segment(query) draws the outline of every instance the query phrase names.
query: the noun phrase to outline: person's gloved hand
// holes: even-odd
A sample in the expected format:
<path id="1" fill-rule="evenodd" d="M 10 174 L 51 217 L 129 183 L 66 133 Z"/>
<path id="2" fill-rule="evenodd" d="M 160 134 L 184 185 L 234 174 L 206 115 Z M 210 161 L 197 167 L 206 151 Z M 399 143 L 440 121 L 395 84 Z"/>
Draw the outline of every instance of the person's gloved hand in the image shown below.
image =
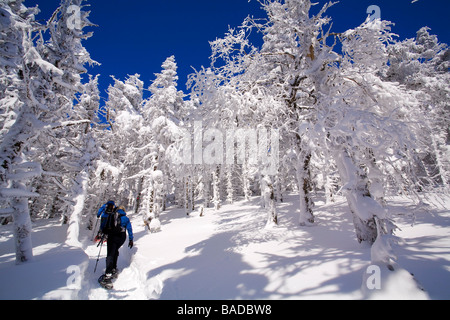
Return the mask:
<path id="1" fill-rule="evenodd" d="M 130 249 L 133 247 L 133 240 L 130 240 L 128 246 Z"/>
<path id="2" fill-rule="evenodd" d="M 99 231 L 94 239 L 95 242 L 98 242 L 102 239 L 103 235 L 101 231 Z"/>

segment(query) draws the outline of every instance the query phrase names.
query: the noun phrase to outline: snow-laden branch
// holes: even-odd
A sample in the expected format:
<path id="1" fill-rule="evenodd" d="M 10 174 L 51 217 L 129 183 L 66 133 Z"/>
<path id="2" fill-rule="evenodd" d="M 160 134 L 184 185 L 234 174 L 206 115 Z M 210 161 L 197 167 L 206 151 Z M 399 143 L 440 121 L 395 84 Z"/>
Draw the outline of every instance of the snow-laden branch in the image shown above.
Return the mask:
<path id="1" fill-rule="evenodd" d="M 0 191 L 0 195 L 5 198 L 29 198 L 38 197 L 41 196 L 37 193 L 21 189 L 11 188 L 1 188 Z"/>
<path id="2" fill-rule="evenodd" d="M 91 122 L 91 120 L 78 120 L 76 121 L 68 121 L 62 122 L 58 124 L 54 124 L 49 127 L 52 129 L 56 129 L 73 126 L 85 124 L 90 124 Z"/>

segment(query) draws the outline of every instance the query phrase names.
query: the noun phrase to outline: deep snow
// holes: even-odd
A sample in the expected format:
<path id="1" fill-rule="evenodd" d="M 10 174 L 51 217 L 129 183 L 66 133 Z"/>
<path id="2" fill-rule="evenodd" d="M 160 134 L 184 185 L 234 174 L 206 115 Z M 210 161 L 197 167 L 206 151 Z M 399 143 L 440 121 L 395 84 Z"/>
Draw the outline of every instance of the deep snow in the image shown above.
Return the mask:
<path id="1" fill-rule="evenodd" d="M 93 272 L 99 248 L 90 241 L 92 231 L 84 230 L 81 236 L 82 249 L 64 244 L 68 226 L 60 227 L 58 221 L 42 220 L 33 224 L 34 261 L 20 265 L 15 265 L 11 225 L 0 226 L 0 299 L 368 299 L 450 299 L 450 209 L 450 199 L 433 208 L 414 210 L 410 202 L 401 198 L 390 199 L 389 208 L 401 230 L 396 233 L 398 241 L 392 241 L 392 248 L 398 259 L 392 272 L 383 265 L 379 265 L 381 289 L 370 290 L 367 285 L 371 263 L 370 247 L 356 241 L 350 214 L 343 198 L 332 204 L 326 205 L 322 202 L 316 202 L 316 225 L 307 227 L 299 226 L 296 212 L 297 196 L 289 196 L 284 203 L 278 203 L 279 226 L 266 227 L 266 211 L 259 206 L 259 197 L 253 197 L 251 202 L 239 201 L 232 205 L 224 205 L 219 211 L 208 208 L 202 218 L 196 211 L 187 216 L 182 209 L 171 209 L 161 215 L 161 232 L 149 233 L 140 217 L 130 214 L 135 236 L 135 247 L 130 249 L 125 245 L 120 249 L 119 266 L 121 272 L 111 292 L 98 287 L 97 279 L 105 268 L 106 244 L 102 249 L 97 273 Z"/>

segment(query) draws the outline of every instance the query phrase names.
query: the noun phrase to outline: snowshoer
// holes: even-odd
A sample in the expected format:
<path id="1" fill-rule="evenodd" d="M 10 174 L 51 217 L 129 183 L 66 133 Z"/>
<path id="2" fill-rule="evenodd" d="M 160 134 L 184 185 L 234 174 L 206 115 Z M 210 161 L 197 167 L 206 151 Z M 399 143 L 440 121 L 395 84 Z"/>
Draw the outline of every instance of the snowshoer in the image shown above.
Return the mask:
<path id="1" fill-rule="evenodd" d="M 126 239 L 126 231 L 128 231 L 128 235 L 129 241 L 128 246 L 131 250 L 133 246 L 133 235 L 131 222 L 126 215 L 125 209 L 122 205 L 110 212 L 108 212 L 108 204 L 116 206 L 113 201 L 109 201 L 105 206 L 105 210 L 101 213 L 100 212 L 103 207 L 98 211 L 101 215 L 101 223 L 99 233 L 99 237 L 107 236 L 107 248 L 106 267 L 105 274 L 99 278 L 99 283 L 106 288 L 112 288 L 111 280 L 117 276 L 117 262 L 120 248 L 124 243 Z"/>

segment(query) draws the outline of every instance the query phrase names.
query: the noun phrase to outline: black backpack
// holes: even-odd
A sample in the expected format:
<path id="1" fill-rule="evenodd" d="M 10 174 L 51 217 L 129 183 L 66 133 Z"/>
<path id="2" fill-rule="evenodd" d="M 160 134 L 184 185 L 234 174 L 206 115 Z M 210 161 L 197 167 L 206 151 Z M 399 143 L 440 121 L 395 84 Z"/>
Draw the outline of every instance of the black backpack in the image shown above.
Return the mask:
<path id="1" fill-rule="evenodd" d="M 117 208 L 115 208 L 113 204 L 108 204 L 105 210 L 106 215 L 107 213 L 106 222 L 102 231 L 106 234 L 116 234 L 122 232 L 121 219 L 120 215 L 118 212 Z"/>

